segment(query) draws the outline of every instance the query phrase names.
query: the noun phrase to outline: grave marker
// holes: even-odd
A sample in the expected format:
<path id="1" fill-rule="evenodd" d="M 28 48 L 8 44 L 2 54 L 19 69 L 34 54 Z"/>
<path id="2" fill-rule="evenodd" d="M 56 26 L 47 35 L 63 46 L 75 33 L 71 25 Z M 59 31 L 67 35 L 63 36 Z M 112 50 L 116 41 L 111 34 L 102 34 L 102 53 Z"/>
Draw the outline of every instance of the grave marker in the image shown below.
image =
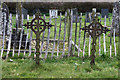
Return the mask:
<path id="1" fill-rule="evenodd" d="M 49 13 L 50 17 L 54 18 L 58 18 L 58 10 L 56 9 L 51 9 L 53 10 L 49 10 Z"/>
<path id="2" fill-rule="evenodd" d="M 72 9 L 73 13 L 73 23 L 75 23 L 76 21 L 76 16 L 77 18 L 77 23 L 78 21 L 79 23 L 79 19 L 80 17 L 76 15 L 78 15 L 78 11 L 77 8 L 73 8 L 75 9 Z"/>
<path id="3" fill-rule="evenodd" d="M 90 12 L 86 12 L 86 22 L 90 22 L 90 14 L 89 16 Z"/>
<path id="4" fill-rule="evenodd" d="M 24 19 L 27 19 L 28 10 L 24 8 L 22 8 L 22 14 L 24 15 Z"/>
<path id="5" fill-rule="evenodd" d="M 87 26 L 83 27 L 85 28 L 80 28 L 86 32 L 88 32 L 90 36 L 91 36 L 93 40 L 92 45 L 91 54 L 90 58 L 91 56 L 91 62 L 90 63 L 91 65 L 95 65 L 95 57 L 96 47 L 96 43 L 97 37 L 98 37 L 103 33 L 105 33 L 109 31 L 107 28 L 108 27 L 104 27 L 99 23 L 98 18 L 96 14 L 96 12 L 93 8 L 92 14 L 91 18 L 92 16 L 92 20 L 93 19 L 91 24 Z"/>
<path id="6" fill-rule="evenodd" d="M 109 10 L 107 9 L 101 9 L 101 14 L 103 19 L 106 15 L 106 18 L 108 18 Z"/>
<path id="7" fill-rule="evenodd" d="M 35 46 L 36 50 L 36 64 L 38 64 L 39 65 L 40 58 L 39 60 L 40 52 L 40 34 L 44 31 L 45 31 L 46 28 L 49 28 L 53 26 L 54 25 L 49 24 L 49 22 L 47 22 L 43 19 L 40 17 L 40 13 L 38 9 L 38 13 L 37 11 L 35 18 L 30 22 L 26 22 L 28 23 L 22 26 L 27 26 L 25 27 L 29 28 L 35 33 L 36 37 L 36 48 Z"/>

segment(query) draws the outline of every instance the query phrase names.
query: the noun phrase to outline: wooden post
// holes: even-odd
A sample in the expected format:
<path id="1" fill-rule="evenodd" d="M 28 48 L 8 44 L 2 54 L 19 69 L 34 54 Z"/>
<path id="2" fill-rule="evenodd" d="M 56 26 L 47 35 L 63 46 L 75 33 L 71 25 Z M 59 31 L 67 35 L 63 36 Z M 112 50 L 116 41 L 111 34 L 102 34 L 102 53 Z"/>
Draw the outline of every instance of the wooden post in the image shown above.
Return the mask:
<path id="1" fill-rule="evenodd" d="M 1 26 L 0 30 L 1 29 L 1 33 L 0 34 L 2 34 L 2 27 L 3 27 L 3 22 L 2 22 L 3 15 L 2 15 L 3 13 L 2 13 L 2 8 L 1 8 L 2 7 L 2 4 L 0 0 L 0 16 L 1 18 L 0 18 L 0 26 Z M 0 43 L 0 45 L 2 45 L 2 41 L 0 40 L 1 41 Z M 0 56 L 0 59 L 2 59 L 2 57 Z M 2 54 L 1 54 L 2 55 Z"/>
<path id="2" fill-rule="evenodd" d="M 79 33 L 79 37 L 78 50 L 78 58 L 80 53 L 80 52 L 79 48 L 80 50 L 80 42 L 81 32 L 82 20 L 82 12 L 80 15 L 80 20 Z"/>
<path id="3" fill-rule="evenodd" d="M 67 30 L 68 34 L 67 32 L 68 36 L 68 45 L 69 47 L 70 39 L 69 41 L 70 36 L 70 32 L 71 22 L 71 16 L 70 12 L 71 12 L 69 8 L 67 11 Z"/>
<path id="4" fill-rule="evenodd" d="M 40 58 L 42 55 L 42 51 L 44 42 L 44 38 L 45 32 L 44 30 L 43 34 L 41 47 L 40 52 Z M 44 14 L 44 20 L 46 20 L 46 16 Z"/>
<path id="5" fill-rule="evenodd" d="M 57 58 L 59 55 L 59 46 L 61 33 L 61 19 L 62 13 L 60 13 L 60 21 L 59 34 L 58 39 L 57 52 Z"/>
<path id="6" fill-rule="evenodd" d="M 101 34 L 99 37 L 99 57 L 101 54 Z M 101 22 L 101 17 L 103 16 L 100 16 L 100 24 Z"/>
<path id="7" fill-rule="evenodd" d="M 115 57 L 116 55 L 116 46 L 115 37 L 115 35 L 116 37 L 115 32 L 117 30 L 113 29 L 114 33 L 113 35 L 114 45 Z"/>
<path id="8" fill-rule="evenodd" d="M 91 45 L 91 35 L 89 35 L 89 43 L 88 54 L 90 58 Z M 89 14 L 90 22 L 91 23 L 92 22 L 91 17 Z"/>
<path id="9" fill-rule="evenodd" d="M 63 45 L 63 49 L 62 58 L 64 56 L 65 50 L 65 43 L 66 31 L 66 27 L 67 19 L 66 21 L 67 16 L 67 12 L 65 12 L 65 16 L 64 27 L 64 32 Z"/>
<path id="10" fill-rule="evenodd" d="M 112 31 L 110 31 L 110 57 L 112 57 Z M 110 16 L 109 19 L 109 25 L 111 26 Z"/>
<path id="11" fill-rule="evenodd" d="M 85 55 L 85 48 L 86 36 L 86 30 L 84 33 L 84 37 L 83 40 L 84 38 L 83 43 L 83 58 Z M 85 18 L 85 22 L 84 26 L 86 26 L 86 15 Z"/>
<path id="12" fill-rule="evenodd" d="M 21 28 L 20 40 L 19 42 L 19 46 L 18 57 L 20 55 L 21 43 L 22 43 L 23 33 L 23 26 L 21 26 L 22 30 Z M 23 25 L 23 15 L 22 13 L 22 17 L 21 24 Z"/>
<path id="13" fill-rule="evenodd" d="M 103 37 L 104 45 L 104 52 L 106 55 L 106 42 L 105 37 L 105 33 L 103 33 Z M 106 26 L 106 17 L 105 15 L 104 22 L 104 26 Z"/>
<path id="14" fill-rule="evenodd" d="M 4 22 L 3 23 L 3 40 L 1 52 L 1 58 L 2 56 L 4 51 L 4 47 L 5 37 L 5 31 L 6 27 L 5 29 L 6 23 L 6 13 L 3 13 Z"/>
<path id="15" fill-rule="evenodd" d="M 75 25 L 76 23 L 75 30 L 75 38 L 74 42 L 75 42 L 74 46 L 73 57 L 75 52 L 75 48 L 77 37 L 77 25 L 78 15 L 76 11 L 76 20 L 75 18 L 76 22 Z"/>
<path id="16" fill-rule="evenodd" d="M 16 44 L 17 37 L 18 25 L 18 14 L 16 14 L 16 28 L 14 41 L 13 46 L 13 52 L 12 56 L 14 56 L 15 52 Z"/>
<path id="17" fill-rule="evenodd" d="M 31 30 L 30 36 L 30 40 L 29 51 L 29 58 L 31 55 L 32 43 L 31 45 L 32 39 L 33 31 Z M 33 20 L 35 17 L 35 15 L 33 15 Z"/>
<path id="18" fill-rule="evenodd" d="M 90 48 L 91 44 L 91 35 L 89 35 L 89 45 L 88 54 L 90 58 L 90 53 L 91 49 L 90 51 L 91 46 Z"/>
<path id="19" fill-rule="evenodd" d="M 24 58 L 25 56 L 26 50 L 28 41 L 29 29 L 27 29 L 27 33 L 25 46 L 24 53 Z M 27 15 L 27 23 L 29 20 L 29 15 Z"/>
<path id="20" fill-rule="evenodd" d="M 119 2 L 119 44 L 118 49 L 118 53 L 120 53 L 120 0 Z M 118 54 L 118 60 L 120 60 L 119 55 L 120 57 L 120 54 Z M 118 75 L 119 77 L 117 78 L 120 78 L 120 74 Z"/>
<path id="21" fill-rule="evenodd" d="M 70 33 L 69 42 L 69 46 L 68 57 L 71 55 L 72 55 L 72 31 L 73 19 L 73 10 L 71 10 L 71 22 Z"/>
<path id="22" fill-rule="evenodd" d="M 55 22 L 54 33 L 54 37 L 53 46 L 51 58 L 53 58 L 53 56 L 55 48 L 55 41 L 57 33 L 56 34 L 57 26 L 57 18 L 55 18 Z"/>
<path id="23" fill-rule="evenodd" d="M 48 33 L 46 45 L 45 58 L 46 60 L 48 53 L 49 42 L 50 32 L 50 28 L 48 28 Z M 51 24 L 51 16 L 49 19 L 49 23 Z"/>
<path id="24" fill-rule="evenodd" d="M 9 29 L 10 33 L 8 45 L 7 55 L 6 58 L 8 58 L 8 55 L 10 51 L 11 44 L 12 32 L 12 14 L 10 14 L 10 18 L 9 22 L 10 26 L 10 31 Z"/>

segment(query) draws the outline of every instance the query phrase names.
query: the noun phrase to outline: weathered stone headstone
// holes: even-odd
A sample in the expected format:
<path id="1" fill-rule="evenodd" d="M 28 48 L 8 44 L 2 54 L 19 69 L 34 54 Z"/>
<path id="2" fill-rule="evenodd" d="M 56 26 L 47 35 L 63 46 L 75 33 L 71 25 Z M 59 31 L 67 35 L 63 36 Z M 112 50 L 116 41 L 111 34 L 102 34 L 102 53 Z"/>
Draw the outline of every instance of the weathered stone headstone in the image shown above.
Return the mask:
<path id="1" fill-rule="evenodd" d="M 23 29 L 20 28 L 18 28 L 18 33 L 16 37 L 17 37 L 16 40 L 16 44 L 15 48 L 18 49 L 19 49 L 19 44 L 21 31 Z M 25 48 L 26 38 L 27 35 L 25 34 L 24 29 L 23 32 L 21 44 L 21 46 L 22 44 L 21 49 L 24 49 Z M 16 29 L 14 27 L 12 30 L 11 43 L 11 48 L 13 48 L 13 45 L 15 41 L 14 38 L 15 40 L 15 35 Z M 29 43 L 30 43 L 28 39 L 27 45 L 27 49 L 29 49 Z M 6 45 L 7 43 L 6 48 L 8 48 L 8 44 L 9 40 L 7 40 L 6 43 Z"/>
<path id="2" fill-rule="evenodd" d="M 58 10 L 56 9 L 51 9 L 53 10 L 49 10 L 49 16 L 53 18 L 58 18 Z"/>
<path id="3" fill-rule="evenodd" d="M 101 9 L 101 14 L 103 19 L 106 15 L 106 18 L 108 18 L 109 10 L 107 9 Z"/>
<path id="4" fill-rule="evenodd" d="M 27 19 L 28 10 L 24 8 L 22 8 L 22 14 L 24 15 L 24 19 Z"/>
<path id="5" fill-rule="evenodd" d="M 73 11 L 73 23 L 75 23 L 76 21 L 76 15 L 77 17 L 77 22 L 80 22 L 79 21 L 78 11 L 77 8 L 72 9 Z"/>
<path id="6" fill-rule="evenodd" d="M 86 12 L 86 22 L 90 22 L 90 15 L 89 17 L 90 12 Z"/>
<path id="7" fill-rule="evenodd" d="M 33 11 L 33 15 L 34 14 L 40 9 L 34 9 Z"/>

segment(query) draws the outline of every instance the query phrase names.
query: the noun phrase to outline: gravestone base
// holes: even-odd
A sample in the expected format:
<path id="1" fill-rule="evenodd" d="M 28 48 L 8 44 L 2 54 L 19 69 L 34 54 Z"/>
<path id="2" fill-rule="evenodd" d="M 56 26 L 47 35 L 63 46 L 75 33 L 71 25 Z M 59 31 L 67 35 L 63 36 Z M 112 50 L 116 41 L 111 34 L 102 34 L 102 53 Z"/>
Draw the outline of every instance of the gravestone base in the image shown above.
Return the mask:
<path id="1" fill-rule="evenodd" d="M 28 36 L 24 33 L 24 29 L 23 32 L 21 44 L 21 49 L 25 49 L 26 40 L 26 36 Z M 19 49 L 19 45 L 21 32 L 21 28 L 18 29 L 18 30 L 16 43 L 16 47 L 14 48 Z M 13 45 L 15 41 L 14 38 L 15 40 L 15 33 L 16 29 L 11 30 L 14 31 L 12 33 L 11 44 L 11 48 L 13 48 Z M 26 49 L 29 49 L 30 40 L 28 40 Z M 9 40 L 7 40 L 6 43 L 7 44 L 6 47 L 7 49 L 8 45 L 7 47 Z"/>

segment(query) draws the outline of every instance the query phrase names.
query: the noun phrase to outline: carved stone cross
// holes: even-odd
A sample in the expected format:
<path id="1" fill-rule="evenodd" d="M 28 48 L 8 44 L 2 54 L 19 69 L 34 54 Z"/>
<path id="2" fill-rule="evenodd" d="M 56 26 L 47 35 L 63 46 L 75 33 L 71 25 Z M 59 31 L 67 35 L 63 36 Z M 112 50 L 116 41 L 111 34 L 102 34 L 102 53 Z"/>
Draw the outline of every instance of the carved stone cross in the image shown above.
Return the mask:
<path id="1" fill-rule="evenodd" d="M 91 14 L 93 21 L 92 19 L 92 23 L 87 26 L 83 27 L 85 28 L 80 28 L 83 30 L 89 33 L 90 36 L 91 34 L 92 39 L 93 39 L 91 53 L 91 62 L 90 63 L 91 65 L 95 65 L 95 57 L 96 47 L 96 43 L 97 37 L 98 37 L 103 33 L 105 33 L 111 30 L 107 29 L 107 27 L 104 27 L 99 23 L 97 15 L 95 11 L 93 9 L 92 14 L 92 16 Z"/>
<path id="2" fill-rule="evenodd" d="M 40 58 L 39 60 L 40 50 L 40 35 L 46 28 L 50 29 L 49 28 L 53 26 L 54 25 L 49 24 L 49 22 L 47 22 L 43 19 L 40 17 L 40 13 L 38 10 L 37 12 L 34 19 L 30 22 L 27 22 L 27 24 L 22 25 L 25 26 L 28 28 L 29 28 L 35 33 L 36 37 L 36 48 L 35 46 L 36 50 L 36 64 L 39 64 Z"/>

